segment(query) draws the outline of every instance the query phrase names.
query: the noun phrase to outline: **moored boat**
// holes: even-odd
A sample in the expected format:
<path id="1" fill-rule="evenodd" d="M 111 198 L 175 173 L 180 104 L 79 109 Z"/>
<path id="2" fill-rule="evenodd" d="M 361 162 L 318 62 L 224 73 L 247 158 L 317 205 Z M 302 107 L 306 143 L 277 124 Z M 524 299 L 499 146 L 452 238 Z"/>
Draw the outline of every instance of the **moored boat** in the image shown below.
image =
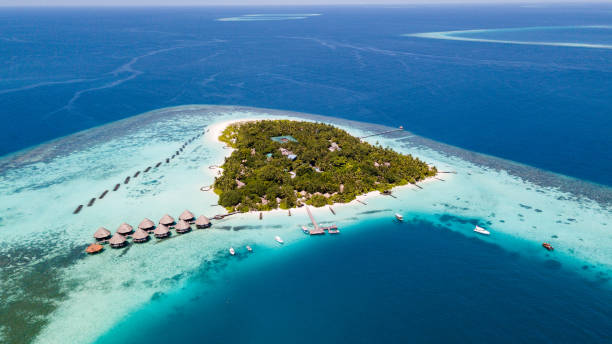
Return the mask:
<path id="1" fill-rule="evenodd" d="M 231 247 L 229 248 L 229 252 L 231 255 L 235 255 L 235 251 L 233 247 Z"/>
<path id="2" fill-rule="evenodd" d="M 485 235 L 490 235 L 490 232 L 487 230 L 483 228 L 476 225 L 474 229 L 474 232 Z"/>
<path id="3" fill-rule="evenodd" d="M 253 250 L 251 246 L 247 245 L 246 248 L 248 252 L 253 252 Z"/>
<path id="4" fill-rule="evenodd" d="M 554 249 L 552 245 L 548 243 L 542 243 L 542 245 L 545 249 L 549 251 L 553 251 Z"/>
<path id="5" fill-rule="evenodd" d="M 397 220 L 402 221 L 403 221 L 404 218 L 402 217 L 404 216 L 398 213 L 396 213 L 395 216 Z"/>
<path id="6" fill-rule="evenodd" d="M 301 226 L 302 231 L 307 234 L 309 234 L 309 229 L 305 226 Z"/>
<path id="7" fill-rule="evenodd" d="M 275 236 L 275 239 L 278 243 L 283 244 L 284 242 L 280 236 Z"/>

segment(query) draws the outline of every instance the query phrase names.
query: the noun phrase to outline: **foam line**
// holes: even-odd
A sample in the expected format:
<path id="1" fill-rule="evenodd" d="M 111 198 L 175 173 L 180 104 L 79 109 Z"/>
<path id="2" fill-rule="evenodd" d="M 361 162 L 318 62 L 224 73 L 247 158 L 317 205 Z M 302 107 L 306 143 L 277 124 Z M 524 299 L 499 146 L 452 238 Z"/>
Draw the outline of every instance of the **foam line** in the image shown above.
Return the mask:
<path id="1" fill-rule="evenodd" d="M 464 30 L 447 31 L 406 34 L 402 36 L 436 39 L 475 42 L 506 44 L 531 45 L 542 46 L 553 46 L 579 48 L 606 49 L 612 49 L 612 44 L 607 44 L 588 43 L 576 42 L 523 41 L 517 40 L 504 40 L 480 38 L 468 37 L 460 36 L 466 34 L 500 32 L 514 32 L 525 31 L 548 30 L 575 29 L 612 29 L 612 26 L 602 25 L 592 25 L 590 26 L 550 26 L 528 27 L 500 29 L 486 29 Z"/>

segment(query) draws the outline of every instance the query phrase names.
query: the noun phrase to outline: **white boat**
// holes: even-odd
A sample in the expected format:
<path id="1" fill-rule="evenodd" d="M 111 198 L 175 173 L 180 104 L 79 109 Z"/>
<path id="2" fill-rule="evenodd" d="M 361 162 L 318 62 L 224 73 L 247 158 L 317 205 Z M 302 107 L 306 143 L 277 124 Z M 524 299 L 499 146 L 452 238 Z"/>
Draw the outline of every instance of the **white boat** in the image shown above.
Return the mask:
<path id="1" fill-rule="evenodd" d="M 284 242 L 280 236 L 275 236 L 275 239 L 278 243 L 283 244 Z"/>
<path id="2" fill-rule="evenodd" d="M 474 229 L 474 233 L 475 232 L 485 235 L 490 235 L 490 232 L 487 230 L 483 228 L 476 225 Z"/>
<path id="3" fill-rule="evenodd" d="M 232 255 L 235 255 L 235 251 L 234 248 L 230 247 L 229 249 L 229 253 Z"/>
<path id="4" fill-rule="evenodd" d="M 307 234 L 309 233 L 309 229 L 307 227 L 303 226 L 301 227 L 303 232 Z"/>
<path id="5" fill-rule="evenodd" d="M 246 248 L 248 252 L 252 252 L 254 250 L 248 245 L 247 244 Z"/>
<path id="6" fill-rule="evenodd" d="M 397 220 L 402 221 L 403 221 L 403 215 L 402 215 L 398 213 L 396 213 L 395 216 Z"/>

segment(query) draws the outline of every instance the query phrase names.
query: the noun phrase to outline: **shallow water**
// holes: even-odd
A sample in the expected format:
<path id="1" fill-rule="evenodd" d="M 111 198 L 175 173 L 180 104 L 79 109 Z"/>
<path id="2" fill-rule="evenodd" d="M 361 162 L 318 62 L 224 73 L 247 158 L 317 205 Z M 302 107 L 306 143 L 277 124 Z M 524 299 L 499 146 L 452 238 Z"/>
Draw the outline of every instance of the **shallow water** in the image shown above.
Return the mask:
<path id="1" fill-rule="evenodd" d="M 367 206 L 356 202 L 336 207 L 336 217 L 326 207 L 312 211 L 321 223 L 335 222 L 348 231 L 337 238 L 306 238 L 298 228 L 309 222 L 302 210 L 295 210 L 290 218 L 285 212 L 266 213 L 260 222 L 255 214 L 237 215 L 215 222 L 211 230 L 201 230 L 158 243 L 151 242 L 86 258 L 82 252 L 97 227 L 104 226 L 113 230 L 124 221 L 135 225 L 147 216 L 156 222 L 166 212 L 176 217 L 184 209 L 209 216 L 222 212 L 213 193 L 199 191 L 200 187 L 211 184 L 216 171 L 207 167 L 220 164 L 227 153 L 210 130 L 215 123 L 238 118 L 300 118 L 334 123 L 357 135 L 388 128 L 334 118 L 263 109 L 193 105 L 159 110 L 74 135 L 3 160 L 0 207 L 7 216 L 0 223 L 5 233 L 0 252 L 3 259 L 3 299 L 28 300 L 35 296 L 48 306 L 31 306 L 39 321 L 19 317 L 19 302 L 4 304 L 4 313 L 21 321 L 3 322 L 9 340 L 26 333 L 45 343 L 88 342 L 107 333 L 106 341 L 129 330 L 114 327 L 135 312 L 163 312 L 163 307 L 185 307 L 184 302 L 200 286 L 213 296 L 200 298 L 207 309 L 216 310 L 220 283 L 229 276 L 244 281 L 255 271 L 287 261 L 286 270 L 299 270 L 306 250 L 312 254 L 336 242 L 345 244 L 337 249 L 338 259 L 348 260 L 349 246 L 364 247 L 361 241 L 389 230 L 363 259 L 380 252 L 387 254 L 383 240 L 394 240 L 392 231 L 401 229 L 390 220 L 395 212 L 403 213 L 407 220 L 406 229 L 423 237 L 402 236 L 391 251 L 397 261 L 384 270 L 384 255 L 372 261 L 380 275 L 380 286 L 373 272 L 368 274 L 374 288 L 386 285 L 399 264 L 409 264 L 404 250 L 416 250 L 423 261 L 458 260 L 463 255 L 472 263 L 453 266 L 453 272 L 466 275 L 465 284 L 478 283 L 478 273 L 487 273 L 491 284 L 498 285 L 510 275 L 529 276 L 522 286 L 490 288 L 490 298 L 520 301 L 543 296 L 551 281 L 562 281 L 576 289 L 576 297 L 569 300 L 561 289 L 555 292 L 570 304 L 568 313 L 581 319 L 589 314 L 578 301 L 602 294 L 607 289 L 612 257 L 606 247 L 610 246 L 610 189 L 436 143 L 405 132 L 369 139 L 403 152 L 408 152 L 451 173 L 421 184 L 423 189 L 413 187 L 397 188 L 393 197 L 366 197 Z M 439 296 L 416 284 L 411 297 L 396 289 L 399 298 L 418 298 L 441 304 L 455 297 L 450 282 Z M 74 216 L 74 208 L 159 161 L 162 165 L 138 176 Z M 225 259 L 228 246 L 239 248 L 249 244 L 257 248 L 254 255 L 235 264 Z M 455 308 L 492 307 L 473 295 Z M 53 260 L 62 263 L 49 274 L 37 274 L 38 267 Z M 493 231 L 491 237 L 476 237 L 471 229 L 477 223 Z M 328 261 L 318 256 L 309 268 L 313 277 Z M 566 322 L 550 316 L 543 319 L 543 328 Z M 363 307 L 364 312 L 385 312 L 370 300 Z M 549 241 L 557 248 L 552 255 L 539 247 L 542 241 Z M 280 234 L 287 244 L 278 252 L 272 237 Z M 182 153 L 165 163 L 186 141 L 195 136 Z M 531 312 L 539 312 L 540 304 L 532 302 L 523 305 Z M 600 332 L 593 330 L 591 338 L 595 340 L 608 333 L 603 326 Z M 343 303 L 365 291 L 355 287 L 355 294 L 346 293 Z M 301 300 L 300 280 L 296 277 L 295 296 Z M 244 296 L 232 293 L 231 298 L 239 299 L 238 307 L 244 307 Z M 311 307 L 327 307 L 329 299 L 323 298 Z M 314 278 L 308 282 L 324 287 L 327 280 Z M 524 311 L 511 304 L 505 304 L 507 312 Z M 302 320 L 299 314 L 287 311 L 286 318 Z M 27 283 L 35 275 L 45 287 Z M 339 330 L 357 320 L 343 322 L 336 320 Z M 391 333 L 389 339 L 404 339 L 403 334 Z M 322 277 L 335 273 L 332 264 Z M 270 280 L 283 279 L 271 271 Z M 356 269 L 346 269 L 346 274 L 359 274 Z M 402 275 L 407 284 L 413 272 Z M 559 309 L 559 304 L 546 304 L 552 310 Z M 427 265 L 415 265 L 414 270 L 426 269 Z M 363 331 L 376 331 L 379 323 Z M 607 311 L 594 309 L 597 317 Z M 542 270 L 547 278 L 535 278 Z M 461 332 L 466 340 L 477 339 Z M 11 259 L 22 254 L 28 259 Z M 537 338 L 544 333 L 537 331 L 532 334 Z M 260 332 L 257 338 L 270 339 Z"/>

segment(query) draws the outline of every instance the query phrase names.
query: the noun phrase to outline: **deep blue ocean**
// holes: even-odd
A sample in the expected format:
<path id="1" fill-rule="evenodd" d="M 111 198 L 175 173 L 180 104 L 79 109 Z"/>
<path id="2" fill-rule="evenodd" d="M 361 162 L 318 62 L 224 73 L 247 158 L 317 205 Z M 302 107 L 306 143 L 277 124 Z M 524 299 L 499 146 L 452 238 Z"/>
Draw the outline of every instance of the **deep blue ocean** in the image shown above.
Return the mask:
<path id="1" fill-rule="evenodd" d="M 475 29 L 612 24 L 612 5 L 568 5 L 564 6 L 466 6 L 266 8 L 0 9 L 0 127 L 0 155 L 16 151 L 66 134 L 162 107 L 186 104 L 233 104 L 301 111 L 396 126 L 401 124 L 415 133 L 453 145 L 612 186 L 612 114 L 612 50 L 457 42 L 400 36 L 407 33 Z M 612 30 L 567 30 L 497 33 L 503 40 L 518 35 L 537 40 L 611 43 Z M 318 13 L 322 15 L 301 20 L 220 22 L 214 19 L 255 13 Z"/>
<path id="2" fill-rule="evenodd" d="M 364 221 L 357 226 L 345 227 L 341 235 L 316 237 L 294 244 L 299 247 L 265 248 L 255 247 L 253 254 L 241 253 L 236 257 L 228 257 L 227 252 L 220 252 L 217 262 L 203 265 L 199 274 L 184 289 L 154 298 L 148 306 L 128 317 L 99 340 L 96 344 L 185 342 L 190 343 L 425 343 L 608 343 L 612 335 L 612 295 L 607 287 L 598 282 L 588 282 L 562 266 L 553 256 L 535 260 L 519 250 L 511 253 L 497 246 L 419 220 L 402 224 L 390 219 L 386 221 Z"/>
<path id="3" fill-rule="evenodd" d="M 567 28 L 588 25 L 612 25 L 612 5 L 569 5 L 565 6 L 465 6 L 264 8 L 178 8 L 0 9 L 0 156 L 58 137 L 162 107 L 189 104 L 229 104 L 292 110 L 395 126 L 403 125 L 412 132 L 438 141 L 601 184 L 612 185 L 612 50 L 456 41 L 401 36 L 412 33 L 474 29 L 561 26 L 558 31 L 491 31 L 479 37 L 490 39 L 612 44 L 612 30 Z M 100 339 L 100 343 L 236 342 L 247 343 L 367 343 L 390 342 L 608 343 L 612 341 L 612 297 L 604 282 L 587 280 L 555 259 L 535 259 L 423 222 L 399 223 L 366 222 L 345 230 L 341 236 L 304 241 L 279 250 L 256 248 L 256 254 L 229 260 L 223 253 L 215 263 L 203 266 L 199 274 L 182 290 L 155 298 L 145 308 L 131 315 Z M 301 20 L 257 21 L 218 21 L 214 19 L 255 13 L 321 13 Z"/>

